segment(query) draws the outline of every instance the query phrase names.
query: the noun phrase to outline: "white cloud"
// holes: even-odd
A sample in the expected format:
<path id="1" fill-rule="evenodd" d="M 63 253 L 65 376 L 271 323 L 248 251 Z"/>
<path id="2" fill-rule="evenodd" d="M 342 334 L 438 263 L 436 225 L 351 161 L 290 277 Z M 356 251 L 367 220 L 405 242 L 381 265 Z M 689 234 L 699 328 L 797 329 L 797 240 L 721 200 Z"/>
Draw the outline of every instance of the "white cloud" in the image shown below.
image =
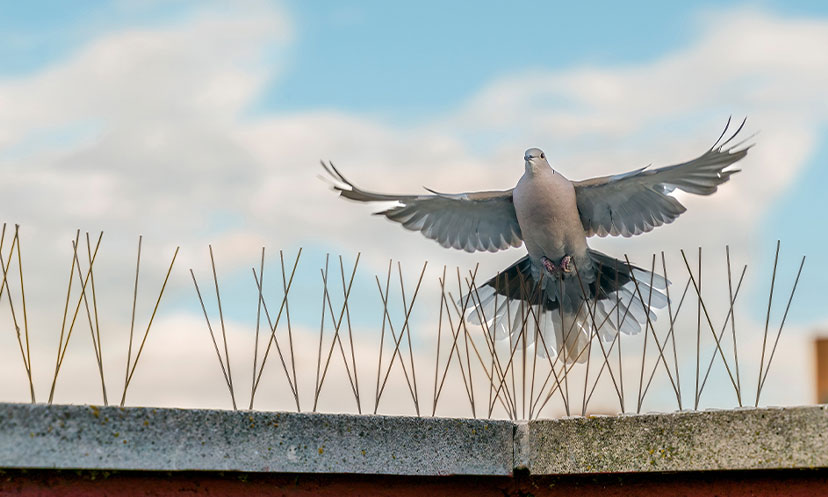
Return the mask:
<path id="1" fill-rule="evenodd" d="M 430 241 L 365 215 L 373 209 L 341 202 L 317 180 L 319 158 L 333 159 L 343 171 L 364 187 L 405 192 L 425 184 L 445 191 L 512 187 L 522 172 L 521 154 L 527 146 L 544 146 L 556 167 L 573 180 L 650 164 L 666 164 L 694 157 L 711 144 L 728 114 L 749 115 L 748 131 L 759 129 L 758 145 L 741 165 L 745 169 L 711 198 L 681 197 L 690 210 L 675 224 L 634 240 L 599 240 L 594 246 L 618 256 L 627 252 L 640 261 L 656 247 L 666 249 L 676 262 L 677 248 L 703 244 L 712 251 L 730 243 L 743 260 L 753 261 L 758 225 L 771 201 L 786 190 L 815 150 L 819 127 L 828 117 L 828 54 L 814 48 L 828 45 L 828 20 L 784 19 L 754 10 L 734 10 L 705 18 L 705 29 L 693 44 L 654 61 L 618 67 L 585 67 L 514 75 L 493 82 L 450 114 L 416 127 L 395 127 L 371 118 L 332 111 L 247 116 L 265 83 L 282 70 L 265 56 L 275 47 L 283 52 L 291 38 L 292 25 L 283 12 L 260 6 L 231 14 L 206 11 L 180 23 L 156 29 L 131 29 L 102 36 L 68 58 L 31 76 L 0 82 L 0 168 L 5 178 L 0 190 L 6 220 L 22 223 L 30 291 L 41 293 L 33 335 L 44 365 L 56 339 L 70 238 L 75 226 L 106 231 L 100 272 L 109 271 L 109 300 L 125 311 L 110 319 L 122 331 L 128 315 L 135 236 L 144 232 L 150 278 L 142 302 L 152 302 L 174 245 L 184 246 L 168 292 L 181 298 L 192 293 L 185 267 L 206 268 L 206 244 L 214 242 L 222 269 L 249 271 L 261 244 L 289 249 L 305 243 L 350 253 L 363 250 L 366 275 L 383 271 L 388 257 L 400 259 L 412 270 L 425 258 L 435 265 L 482 263 L 481 274 L 488 275 L 523 255 L 521 250 L 480 257 L 444 250 Z M 206 388 L 205 370 L 217 371 L 200 318 L 165 317 L 165 331 L 154 336 L 149 356 L 163 376 L 175 374 L 161 364 L 178 356 L 181 382 L 153 392 L 162 400 L 198 391 L 184 403 L 219 406 L 225 394 L 220 387 Z M 94 129 L 75 142 L 36 146 L 43 132 L 78 124 Z M 426 297 L 434 298 L 437 267 L 428 274 Z M 64 399 L 91 400 L 74 389 Z M 28 154 L 4 155 L 25 143 Z M 184 356 L 190 338 L 202 341 Z M 779 372 L 780 385 L 790 380 L 789 373 Z M 682 274 L 682 265 L 673 265 L 670 274 Z M 315 261 L 303 270 L 315 272 Z M 140 402 L 156 402 L 136 394 Z"/>

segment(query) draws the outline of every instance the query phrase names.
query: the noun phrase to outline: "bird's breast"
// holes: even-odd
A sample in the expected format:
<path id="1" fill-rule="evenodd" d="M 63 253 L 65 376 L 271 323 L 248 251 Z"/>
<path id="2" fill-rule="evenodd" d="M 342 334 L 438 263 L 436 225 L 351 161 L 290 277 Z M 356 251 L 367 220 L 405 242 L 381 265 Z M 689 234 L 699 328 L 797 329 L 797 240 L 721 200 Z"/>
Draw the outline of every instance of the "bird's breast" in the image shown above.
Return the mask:
<path id="1" fill-rule="evenodd" d="M 545 256 L 552 259 L 557 259 L 566 255 L 580 255 L 586 253 L 586 239 L 577 208 L 574 186 L 566 178 L 549 170 L 523 176 L 516 187 L 513 195 L 515 211 L 528 252 L 534 258 Z"/>

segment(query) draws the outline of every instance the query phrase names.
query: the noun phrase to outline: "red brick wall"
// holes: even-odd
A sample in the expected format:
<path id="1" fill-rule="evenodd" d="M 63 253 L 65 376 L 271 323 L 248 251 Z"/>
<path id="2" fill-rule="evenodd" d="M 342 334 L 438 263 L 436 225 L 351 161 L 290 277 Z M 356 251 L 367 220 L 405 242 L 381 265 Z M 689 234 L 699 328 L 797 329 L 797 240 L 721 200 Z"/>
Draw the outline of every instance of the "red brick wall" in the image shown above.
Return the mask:
<path id="1" fill-rule="evenodd" d="M 607 497 L 716 495 L 721 496 L 769 496 L 814 497 L 828 494 L 828 469 L 816 470 L 734 471 L 682 473 L 628 474 L 554 477 L 538 477 L 523 475 L 513 477 L 448 476 L 444 477 L 406 477 L 359 475 L 326 475 L 288 474 L 270 475 L 239 473 L 186 473 L 73 471 L 25 470 L 0 471 L 0 496 L 50 496 L 65 497 L 186 495 L 191 497 L 210 496 L 327 496 L 332 497 L 363 496 L 426 497 L 451 496 L 537 496 L 594 496 Z"/>

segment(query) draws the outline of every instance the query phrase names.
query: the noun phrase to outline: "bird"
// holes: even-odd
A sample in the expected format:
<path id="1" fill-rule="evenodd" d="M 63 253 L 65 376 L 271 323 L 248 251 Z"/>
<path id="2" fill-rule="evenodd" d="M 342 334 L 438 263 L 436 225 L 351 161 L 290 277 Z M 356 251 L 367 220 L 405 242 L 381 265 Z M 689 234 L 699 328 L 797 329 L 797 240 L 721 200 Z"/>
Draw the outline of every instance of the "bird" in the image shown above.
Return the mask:
<path id="1" fill-rule="evenodd" d="M 633 336 L 657 318 L 652 310 L 666 307 L 668 300 L 664 292 L 669 282 L 659 275 L 590 248 L 587 240 L 594 236 L 634 237 L 676 220 L 686 209 L 673 194 L 677 190 L 701 196 L 711 195 L 734 174 L 741 170 L 730 167 L 745 157 L 752 144 L 733 143 L 747 119 L 726 139 L 731 119 L 712 146 L 693 160 L 658 168 L 647 166 L 627 172 L 572 182 L 550 164 L 542 149 L 530 148 L 524 152 L 524 173 L 513 189 L 444 194 L 426 187 L 427 194 L 401 195 L 372 192 L 359 187 L 347 179 L 331 162 L 321 162 L 340 197 L 359 202 L 396 202 L 393 206 L 377 213 L 446 247 L 471 252 L 495 252 L 525 245 L 527 254 L 458 301 L 471 324 L 485 324 L 493 338 L 516 340 L 527 327 L 526 340 L 540 355 L 561 357 L 565 364 L 585 362 L 593 336 L 609 342 L 619 332 Z"/>

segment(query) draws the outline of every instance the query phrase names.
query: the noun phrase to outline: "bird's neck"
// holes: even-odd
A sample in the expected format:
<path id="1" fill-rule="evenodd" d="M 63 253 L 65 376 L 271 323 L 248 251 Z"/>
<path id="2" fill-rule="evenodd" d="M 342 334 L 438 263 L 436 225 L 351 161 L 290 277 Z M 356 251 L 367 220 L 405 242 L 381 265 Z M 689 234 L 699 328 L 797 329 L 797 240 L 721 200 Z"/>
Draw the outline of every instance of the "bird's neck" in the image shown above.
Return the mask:
<path id="1" fill-rule="evenodd" d="M 533 176 L 540 173 L 545 172 L 550 172 L 554 173 L 550 166 L 543 164 L 533 163 L 527 162 L 525 165 L 525 173 L 530 176 Z"/>

